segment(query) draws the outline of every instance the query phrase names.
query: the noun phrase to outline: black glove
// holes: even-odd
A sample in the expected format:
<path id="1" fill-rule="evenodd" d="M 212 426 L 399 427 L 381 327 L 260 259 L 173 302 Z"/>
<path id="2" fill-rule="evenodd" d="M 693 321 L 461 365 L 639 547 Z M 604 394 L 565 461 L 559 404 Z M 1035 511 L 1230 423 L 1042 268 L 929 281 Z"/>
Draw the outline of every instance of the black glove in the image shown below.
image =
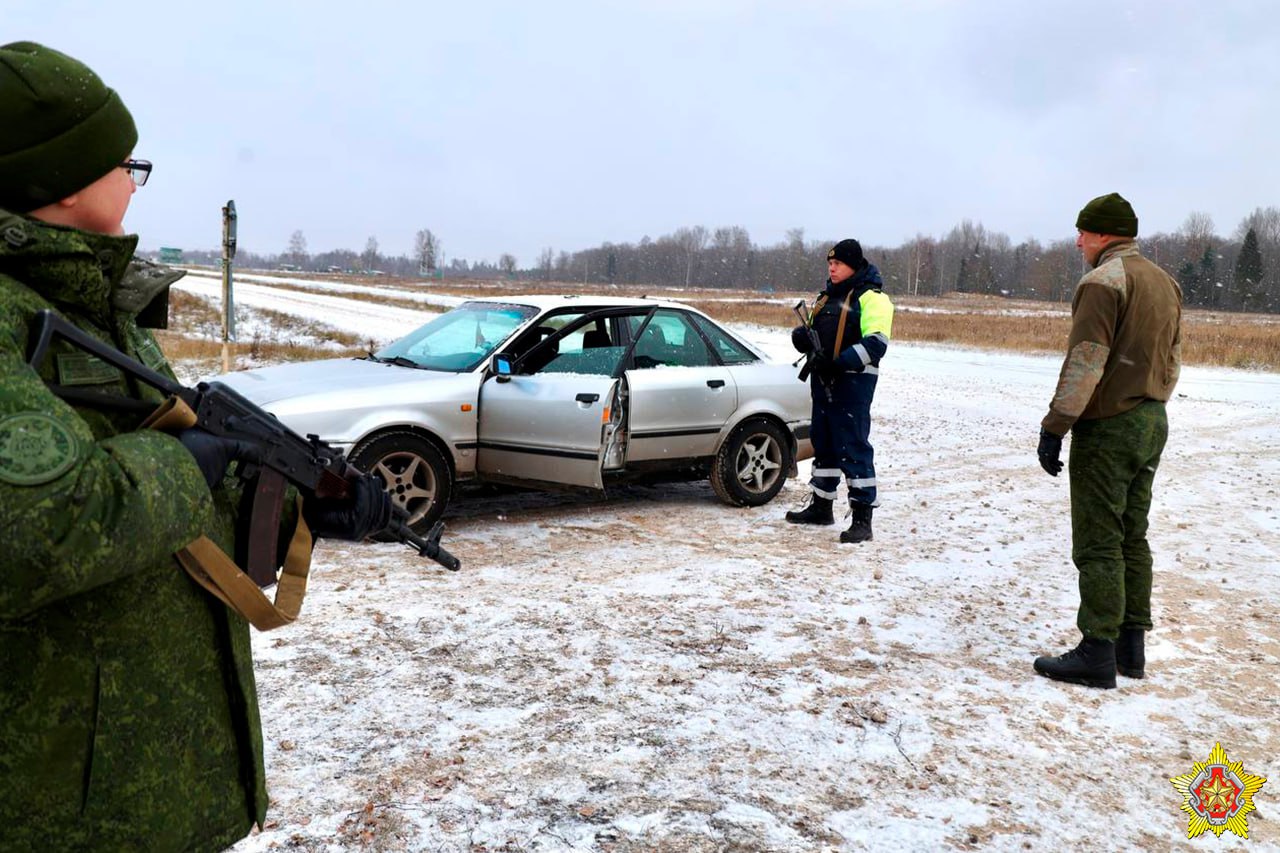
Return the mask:
<path id="1" fill-rule="evenodd" d="M 360 541 L 386 528 L 391 518 L 391 500 L 383 485 L 382 480 L 375 475 L 363 475 L 352 483 L 347 497 L 339 499 L 309 497 L 303 501 L 304 518 L 316 537 Z"/>
<path id="2" fill-rule="evenodd" d="M 260 452 L 258 447 L 250 442 L 220 437 L 198 427 L 183 430 L 175 436 L 193 456 L 211 490 L 225 477 L 228 468 L 233 461 L 242 460 L 253 462 L 260 459 Z"/>
<path id="3" fill-rule="evenodd" d="M 819 379 L 825 382 L 831 382 L 840 374 L 844 372 L 844 368 L 824 353 L 818 352 L 810 354 L 810 369 Z"/>
<path id="4" fill-rule="evenodd" d="M 1063 438 L 1048 431 L 1041 427 L 1037 453 L 1041 467 L 1049 474 L 1056 477 L 1061 471 L 1063 467 L 1060 457 Z"/>
<path id="5" fill-rule="evenodd" d="M 800 353 L 805 354 L 811 352 L 813 348 L 811 339 L 805 326 L 801 325 L 793 329 L 791 335 L 791 340 L 794 348 Z"/>

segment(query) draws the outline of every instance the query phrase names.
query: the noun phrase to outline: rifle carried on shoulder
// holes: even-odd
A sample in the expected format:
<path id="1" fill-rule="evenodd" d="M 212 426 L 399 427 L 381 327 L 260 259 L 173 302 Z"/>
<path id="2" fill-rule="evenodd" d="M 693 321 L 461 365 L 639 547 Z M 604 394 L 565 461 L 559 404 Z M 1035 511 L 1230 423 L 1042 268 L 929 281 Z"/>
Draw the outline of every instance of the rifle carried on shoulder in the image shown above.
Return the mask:
<path id="1" fill-rule="evenodd" d="M 813 362 L 817 353 L 821 352 L 821 342 L 817 333 L 801 310 L 806 304 L 804 300 L 800 300 L 793 306 L 793 310 L 799 319 L 801 324 L 806 330 L 811 346 L 811 351 L 804 356 L 805 362 L 798 375 L 800 381 L 806 381 L 812 371 Z M 819 375 L 819 383 L 823 388 L 826 398 L 829 403 L 833 400 L 830 382 L 823 377 Z"/>
<path id="2" fill-rule="evenodd" d="M 38 370 L 55 335 L 115 367 L 127 375 L 170 396 L 149 420 L 186 408 L 184 426 L 196 426 L 218 436 L 252 443 L 260 450 L 260 458 L 252 464 L 239 463 L 238 475 L 253 488 L 245 571 L 261 588 L 276 583 L 277 533 L 287 482 L 319 498 L 345 498 L 353 480 L 364 474 L 348 463 L 343 453 L 312 434 L 304 438 L 226 384 L 213 381 L 187 387 L 151 369 L 89 335 L 48 309 L 37 312 L 29 364 Z M 438 521 L 426 537 L 417 536 L 406 523 L 408 515 L 402 508 L 393 505 L 391 521 L 381 534 L 408 546 L 450 570 L 460 569 L 460 561 L 439 545 L 443 524 Z M 51 385 L 52 392 L 72 401 L 87 402 L 107 396 Z"/>

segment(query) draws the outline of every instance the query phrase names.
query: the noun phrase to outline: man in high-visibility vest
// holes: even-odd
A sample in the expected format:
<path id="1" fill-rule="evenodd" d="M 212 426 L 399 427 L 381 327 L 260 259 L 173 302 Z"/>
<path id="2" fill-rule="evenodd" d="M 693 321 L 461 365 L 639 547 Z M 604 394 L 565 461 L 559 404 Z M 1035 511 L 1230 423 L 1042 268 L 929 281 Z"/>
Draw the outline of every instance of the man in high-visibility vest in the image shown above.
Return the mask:
<path id="1" fill-rule="evenodd" d="M 835 523 L 832 509 L 841 477 L 845 478 L 852 522 L 840 536 L 840 542 L 854 543 L 872 540 L 872 512 L 879 504 L 872 446 L 869 440 L 870 412 L 881 360 L 887 350 L 892 328 L 893 304 L 883 292 L 879 270 L 867 261 L 857 240 L 845 238 L 828 250 L 828 282 L 818 297 L 807 325 L 794 328 L 791 341 L 798 351 L 809 355 L 812 408 L 811 440 L 814 448 L 810 504 L 803 509 L 785 514 L 790 523 L 828 525 Z M 815 352 L 808 329 L 816 332 L 820 346 Z"/>

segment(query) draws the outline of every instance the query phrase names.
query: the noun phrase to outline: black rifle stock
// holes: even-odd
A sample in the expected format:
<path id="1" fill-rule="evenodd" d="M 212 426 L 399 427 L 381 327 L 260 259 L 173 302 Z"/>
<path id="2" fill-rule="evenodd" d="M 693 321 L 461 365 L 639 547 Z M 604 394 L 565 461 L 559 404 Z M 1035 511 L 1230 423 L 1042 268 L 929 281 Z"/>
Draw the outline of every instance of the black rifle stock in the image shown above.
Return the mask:
<path id="1" fill-rule="evenodd" d="M 793 306 L 793 310 L 799 319 L 802 327 L 806 330 L 811 346 L 810 352 L 805 355 L 805 361 L 797 377 L 802 381 L 806 381 L 812 371 L 813 363 L 816 354 L 821 352 L 821 343 L 817 333 L 813 328 L 801 310 L 805 305 L 804 300 L 800 300 Z M 833 401 L 830 383 L 824 378 L 819 376 L 819 383 L 822 387 L 828 402 Z"/>
<path id="2" fill-rule="evenodd" d="M 215 381 L 187 387 L 151 369 L 80 330 L 50 310 L 37 311 L 29 364 L 38 369 L 55 335 L 121 370 L 125 374 L 170 396 L 165 406 L 173 409 L 179 399 L 194 415 L 193 425 L 219 436 L 249 442 L 258 447 L 260 458 L 250 465 L 241 464 L 237 473 L 254 487 L 249 522 L 248 550 L 244 556 L 246 573 L 262 587 L 276 582 L 276 535 L 287 482 L 320 498 L 344 498 L 348 493 L 352 479 L 364 474 L 349 464 L 343 453 L 312 434 L 304 438 L 230 387 Z M 417 536 L 406 523 L 407 513 L 394 505 L 391 521 L 381 533 L 407 545 L 450 570 L 460 569 L 460 561 L 439 545 L 443 524 L 438 522 L 425 537 Z M 51 386 L 54 393 L 74 401 L 89 402 L 99 396 Z"/>

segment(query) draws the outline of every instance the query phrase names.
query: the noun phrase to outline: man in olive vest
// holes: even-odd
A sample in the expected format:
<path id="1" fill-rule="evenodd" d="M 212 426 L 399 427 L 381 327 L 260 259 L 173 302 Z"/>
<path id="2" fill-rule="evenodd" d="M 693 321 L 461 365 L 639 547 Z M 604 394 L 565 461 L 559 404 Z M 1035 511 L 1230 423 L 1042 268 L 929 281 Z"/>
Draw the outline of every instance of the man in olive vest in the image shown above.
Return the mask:
<path id="1" fill-rule="evenodd" d="M 1057 657 L 1037 657 L 1033 668 L 1048 678 L 1102 688 L 1114 688 L 1117 674 L 1142 679 L 1145 667 L 1144 632 L 1151 629 L 1152 555 L 1146 538 L 1153 483 L 1168 433 L 1165 403 L 1171 396 L 1180 371 L 1181 290 L 1173 278 L 1138 252 L 1138 220 L 1128 201 L 1113 193 L 1091 200 L 1079 213 L 1077 246 L 1091 268 L 1075 288 L 1068 350 L 1055 394 L 1041 426 L 1038 459 L 1052 477 L 1061 471 L 1060 451 L 1064 434 L 1072 432 L 1069 466 L 1073 560 L 1079 572 L 1080 603 L 1077 624 L 1083 638 L 1077 647 Z"/>
<path id="2" fill-rule="evenodd" d="M 0 49 L 0 449 L 0 850 L 220 850 L 246 835 L 266 810 L 261 730 L 247 623 L 181 570 L 173 554 L 203 534 L 233 555 L 243 533 L 237 522 L 237 490 L 227 466 L 251 449 L 195 428 L 174 436 L 139 426 L 147 408 L 163 402 L 157 391 L 131 382 L 106 362 L 57 344 L 40 366 L 27 364 L 33 317 L 50 309 L 92 337 L 173 378 L 155 339 L 139 318 L 164 324 L 172 272 L 131 263 L 138 237 L 124 235 L 123 220 L 134 192 L 149 176 L 150 163 L 131 159 L 137 136 L 133 118 L 115 91 L 78 60 L 38 44 L 17 41 Z M 307 518 L 318 535 L 358 539 L 385 524 L 390 508 L 383 491 L 361 480 L 353 498 Z M 89 393 L 63 401 L 49 385 Z"/>

